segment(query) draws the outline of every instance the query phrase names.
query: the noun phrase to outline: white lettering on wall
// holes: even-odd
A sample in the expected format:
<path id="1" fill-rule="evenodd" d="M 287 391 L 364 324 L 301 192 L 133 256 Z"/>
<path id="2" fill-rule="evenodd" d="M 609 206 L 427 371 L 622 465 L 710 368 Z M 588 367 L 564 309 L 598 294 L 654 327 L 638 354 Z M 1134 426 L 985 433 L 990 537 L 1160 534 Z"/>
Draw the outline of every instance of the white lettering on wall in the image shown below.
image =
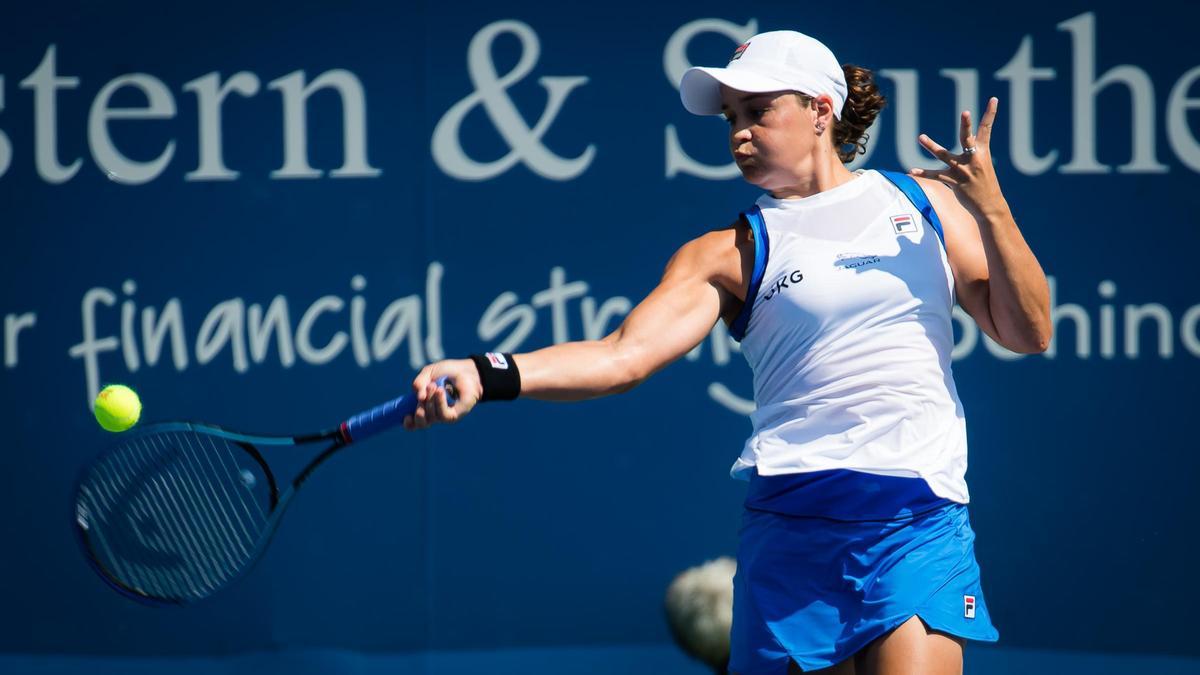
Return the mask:
<path id="1" fill-rule="evenodd" d="M 196 342 L 196 360 L 199 365 L 208 364 L 228 345 L 232 354 L 232 362 L 235 372 L 243 373 L 249 368 L 244 329 L 245 305 L 240 297 L 218 303 L 207 315 L 201 325 Z M 302 319 L 301 326 L 305 325 Z"/>
<path id="2" fill-rule="evenodd" d="M 582 175 L 595 159 L 597 147 L 591 143 L 573 159 L 555 155 L 542 141 L 572 91 L 590 80 L 587 75 L 538 77 L 547 94 L 545 109 L 532 127 L 527 124 L 506 90 L 530 74 L 540 56 L 540 41 L 532 26 L 515 20 L 499 20 L 479 29 L 468 47 L 467 66 L 475 90 L 451 107 L 437 123 L 429 143 L 434 161 L 448 176 L 467 181 L 491 180 L 521 162 L 538 175 L 554 180 L 570 180 Z M 1072 157 L 1056 167 L 1063 174 L 1099 174 L 1113 171 L 1098 158 L 1104 140 L 1113 136 L 1112 130 L 1096 128 L 1099 95 L 1114 89 L 1129 93 L 1131 158 L 1116 168 L 1119 173 L 1165 173 L 1171 168 L 1156 158 L 1157 126 L 1154 82 L 1145 70 L 1132 64 L 1116 65 L 1097 75 L 1097 14 L 1089 11 L 1056 24 L 1070 42 L 1070 63 L 1061 67 L 1034 66 L 1034 37 L 1024 34 L 1013 56 L 993 74 L 1008 85 L 1008 122 L 1011 164 L 1024 175 L 1041 175 L 1060 160 L 1060 147 L 1048 148 L 1040 155 L 1034 145 L 1035 83 L 1055 83 L 1063 69 L 1070 71 Z M 331 177 L 374 178 L 382 173 L 368 162 L 366 87 L 352 71 L 333 68 L 309 82 L 300 69 L 271 81 L 267 87 L 282 94 L 283 165 L 269 174 L 274 179 L 320 178 L 325 172 L 311 166 L 308 154 L 308 105 L 310 97 L 323 89 L 337 93 L 342 105 L 343 166 L 328 172 Z M 176 117 L 176 102 L 166 84 L 150 74 L 133 72 L 105 83 L 91 101 L 86 140 L 101 171 L 126 184 L 144 184 L 161 175 L 174 155 L 176 139 L 172 137 L 154 160 L 137 162 L 121 153 L 110 136 L 109 122 L 162 120 Z M 878 75 L 894 83 L 889 110 L 874 123 L 866 150 L 849 165 L 854 168 L 864 165 L 884 134 L 880 121 L 894 118 L 896 153 L 903 166 L 937 167 L 940 163 L 924 155 L 914 138 L 927 128 L 936 137 L 955 140 L 958 134 L 937 132 L 942 123 L 955 130 L 960 109 L 978 110 L 979 68 L 941 68 L 938 73 L 955 83 L 955 110 L 932 110 L 938 124 L 922 122 L 918 70 L 879 68 Z M 225 80 L 213 71 L 184 83 L 181 89 L 196 95 L 198 167 L 183 176 L 187 181 L 236 180 L 241 174 L 225 165 L 222 125 L 231 93 L 246 99 L 260 94 L 259 76 L 242 70 Z M 81 78 L 57 74 L 57 45 L 49 44 L 38 66 L 19 85 L 33 92 L 34 159 L 39 178 L 54 185 L 72 180 L 83 163 L 76 157 L 63 164 L 58 155 L 59 91 L 80 89 Z M 1200 107 L 1200 98 L 1189 94 L 1200 77 L 1200 66 L 1190 67 L 1172 84 L 1164 112 L 1168 145 L 1185 167 L 1200 173 L 1200 143 L 1187 115 Z M 714 34 L 740 44 L 760 29 L 755 18 L 741 24 L 718 18 L 704 18 L 685 22 L 665 41 L 662 71 L 675 88 L 689 66 L 687 47 L 701 35 Z M 668 179 L 682 174 L 709 180 L 727 180 L 740 176 L 734 162 L 708 165 L 689 156 L 676 125 L 664 126 L 665 175 Z M 475 107 L 481 107 L 511 150 L 497 160 L 475 161 L 460 144 L 459 131 Z M 490 47 L 502 35 L 513 35 L 522 43 L 518 62 L 505 76 L 498 75 Z M 108 101 L 122 88 L 134 89 L 147 99 L 143 107 L 113 108 Z M 10 137 L 0 130 L 0 179 L 9 173 L 14 154 Z M 5 112 L 4 76 L 0 73 L 0 112 Z"/>
<path id="3" fill-rule="evenodd" d="M 146 162 L 140 162 L 128 158 L 117 149 L 109 133 L 109 121 L 114 120 L 143 120 L 170 119 L 176 115 L 175 101 L 168 89 L 160 80 L 147 74 L 135 73 L 114 78 L 102 88 L 93 101 L 89 117 L 88 138 L 93 158 L 108 177 L 117 182 L 134 185 L 146 183 L 156 178 L 170 162 L 175 150 L 175 141 L 171 139 L 156 159 Z M 109 106 L 110 98 L 124 86 L 139 90 L 147 100 L 147 106 L 139 108 L 113 108 Z"/>
<path id="4" fill-rule="evenodd" d="M 677 91 L 684 72 L 693 65 L 687 60 L 686 48 L 692 39 L 703 33 L 715 33 L 729 37 L 735 47 L 758 32 L 758 21 L 752 18 L 744 26 L 720 19 L 709 18 L 691 21 L 676 30 L 668 40 L 664 50 L 663 65 L 666 78 Z M 738 177 L 741 173 L 733 161 L 720 165 L 708 165 L 692 159 L 683 149 L 674 125 L 667 125 L 665 130 L 666 142 L 666 177 L 671 178 L 681 173 L 707 179 L 718 180 Z"/>
<path id="5" fill-rule="evenodd" d="M 12 145 L 6 133 L 0 130 L 0 177 L 4 176 L 10 166 L 12 157 Z M 3 112 L 5 105 L 5 81 L 3 75 L 0 75 L 0 113 Z"/>
<path id="6" fill-rule="evenodd" d="M 256 303 L 249 306 L 247 313 L 247 330 L 249 338 L 250 356 L 254 363 L 259 364 L 263 363 L 268 355 L 271 336 L 276 337 L 276 347 L 281 367 L 290 368 L 295 362 L 295 350 L 292 335 L 288 304 L 284 295 L 276 295 L 264 313 L 262 306 Z"/>
<path id="7" fill-rule="evenodd" d="M 1118 167 L 1118 171 L 1124 173 L 1161 173 L 1169 170 L 1155 159 L 1155 105 L 1153 85 L 1146 72 L 1133 65 L 1115 66 L 1099 78 L 1095 78 L 1096 60 L 1095 12 L 1088 12 L 1058 24 L 1058 29 L 1070 32 L 1072 37 L 1073 69 L 1072 81 L 1074 145 L 1072 161 L 1058 169 L 1064 173 L 1108 173 L 1111 168 L 1098 162 L 1096 155 L 1096 96 L 1103 89 L 1115 83 L 1124 84 L 1130 90 L 1132 113 L 1133 158 L 1129 163 Z"/>
<path id="8" fill-rule="evenodd" d="M 919 75 L 916 70 L 900 69 L 882 69 L 879 74 L 891 80 L 897 89 L 894 102 L 897 135 L 896 146 L 901 167 L 910 168 L 936 169 L 945 165 L 940 160 L 929 155 L 917 142 L 917 136 L 926 129 L 919 125 Z M 977 110 L 978 90 L 978 72 L 972 69 L 944 69 L 939 73 L 955 82 L 956 100 L 956 110 Z M 958 140 L 957 114 L 951 120 L 954 124 L 943 137 L 955 139 L 954 148 L 947 148 L 956 153 L 961 152 L 961 144 Z M 927 132 L 936 139 L 940 136 L 936 132 Z"/>
<path id="9" fill-rule="evenodd" d="M 1058 28 L 1070 34 L 1072 49 L 1071 75 L 1073 152 L 1072 160 L 1057 169 L 1066 174 L 1106 173 L 1112 170 L 1097 159 L 1096 99 L 1100 92 L 1113 84 L 1123 84 L 1130 94 L 1132 153 L 1131 161 L 1116 168 L 1120 173 L 1164 173 L 1170 169 L 1155 156 L 1156 130 L 1154 87 L 1148 73 L 1134 65 L 1119 65 L 1096 77 L 1096 14 L 1090 11 L 1058 24 Z M 922 99 L 918 85 L 921 73 L 916 70 L 879 68 L 876 73 L 894 84 L 887 112 L 895 122 L 896 153 L 902 167 L 938 168 L 942 162 L 928 156 L 916 142 L 917 133 L 932 128 L 931 136 L 954 141 L 957 152 L 957 121 L 960 110 L 973 110 L 978 123 L 979 70 L 975 68 L 942 68 L 939 73 L 955 82 L 955 110 L 936 110 L 937 119 L 946 121 L 949 132 L 942 134 L 922 120 L 920 113 Z M 1033 66 L 1033 37 L 1026 34 L 1009 62 L 995 72 L 995 78 L 1009 82 L 1009 127 L 1012 165 L 1025 175 L 1039 175 L 1051 169 L 1059 159 L 1059 150 L 1053 147 L 1043 156 L 1034 149 L 1035 83 L 1056 81 L 1057 69 Z M 1185 166 L 1200 172 L 1200 143 L 1188 124 L 1187 112 L 1200 107 L 1200 98 L 1188 98 L 1188 89 L 1200 78 L 1200 67 L 1189 69 L 1173 86 L 1165 112 L 1169 145 Z M 664 70 L 675 88 L 687 67 L 686 46 L 694 36 L 704 32 L 718 32 L 739 43 L 758 30 L 753 20 L 744 26 L 719 19 L 701 19 L 684 24 L 670 38 L 664 51 Z M 671 124 L 666 127 L 667 178 L 683 173 L 710 180 L 724 180 L 739 177 L 735 164 L 713 166 L 696 162 L 683 150 L 678 130 Z M 880 143 L 882 114 L 874 123 L 864 156 L 857 157 L 850 168 L 862 166 Z M 1099 138 L 1112 136 L 1107 132 Z"/>
<path id="10" fill-rule="evenodd" d="M 485 342 L 490 342 L 512 327 L 512 331 L 490 351 L 511 352 L 521 345 L 532 331 L 536 322 L 536 313 L 532 307 L 518 303 L 519 297 L 515 292 L 507 291 L 498 295 L 489 305 L 482 315 L 477 327 L 477 336 Z"/>
<path id="11" fill-rule="evenodd" d="M 181 301 L 177 298 L 172 298 L 166 303 L 160 315 L 154 307 L 147 307 L 142 309 L 142 338 L 143 352 L 147 367 L 154 367 L 159 360 L 164 343 L 170 338 L 172 362 L 176 370 L 182 371 L 188 367 L 188 354 L 185 336 Z M 126 335 L 124 341 L 133 343 L 133 335 Z M 251 317 L 258 305 L 254 305 L 251 308 Z M 255 335 L 252 327 L 251 338 Z M 253 319 L 250 326 L 254 326 Z"/>
<path id="12" fill-rule="evenodd" d="M 431 361 L 441 360 L 445 358 L 445 352 L 442 342 L 441 291 L 441 282 L 444 275 L 444 267 L 441 263 L 434 261 L 427 266 L 425 299 L 427 331 L 425 341 L 425 357 Z M 377 360 L 382 358 L 376 355 Z"/>
<path id="13" fill-rule="evenodd" d="M 366 298 L 356 293 L 351 299 L 349 316 L 344 312 L 347 302 L 337 295 L 321 296 L 304 309 L 294 327 L 287 297 L 277 294 L 266 309 L 259 303 L 248 304 L 241 297 L 220 301 L 206 313 L 192 343 L 196 365 L 205 366 L 215 362 L 228 350 L 233 371 L 242 373 L 267 360 L 273 337 L 280 366 L 290 369 L 298 359 L 309 365 L 324 365 L 338 358 L 350 344 L 358 365 L 384 361 L 403 343 L 408 343 L 408 366 L 416 370 L 428 362 L 426 349 L 437 352 L 436 358 L 442 359 L 440 289 L 444 266 L 435 260 L 427 267 L 425 300 L 415 294 L 391 301 L 371 326 Z M 111 289 L 100 287 L 89 289 L 81 300 L 82 340 L 68 350 L 71 358 L 83 360 L 89 404 L 98 393 L 101 380 L 101 354 L 121 350 L 127 372 L 158 365 L 165 345 L 170 344 L 173 368 L 182 372 L 189 367 L 188 341 L 180 299 L 170 298 L 160 312 L 153 306 L 142 307 L 140 337 L 136 328 L 137 303 L 133 298 L 138 286 L 132 279 L 121 284 L 126 298 L 118 312 L 119 334 L 100 337 L 102 316 L 99 307 L 116 305 L 117 296 Z M 16 338 L 20 330 L 34 326 L 33 314 L 5 317 L 6 354 L 10 354 L 11 366 L 16 366 Z M 361 293 L 367 287 L 366 278 L 356 274 L 351 281 L 351 289 Z M 422 316 L 439 325 L 422 327 Z"/>
<path id="14" fill-rule="evenodd" d="M 213 72 L 184 84 L 183 89 L 194 93 L 197 98 L 198 107 L 200 162 L 198 168 L 185 174 L 185 180 L 234 180 L 239 176 L 239 172 L 228 169 L 223 162 L 222 123 L 222 104 L 229 93 L 236 93 L 243 97 L 251 97 L 258 93 L 261 85 L 256 75 L 245 71 L 237 73 L 222 85 L 218 72 Z"/>
<path id="15" fill-rule="evenodd" d="M 492 301 L 484 312 L 477 326 L 478 337 L 486 343 L 490 343 L 511 328 L 511 332 L 499 343 L 488 350 L 502 352 L 513 351 L 522 345 L 536 326 L 539 308 L 550 308 L 551 338 L 554 344 L 560 344 L 571 340 L 570 321 L 572 300 L 580 299 L 580 321 L 584 340 L 600 339 L 611 331 L 614 321 L 631 311 L 632 302 L 622 295 L 609 298 L 597 305 L 597 300 L 587 295 L 590 286 L 584 281 L 566 281 L 566 270 L 559 266 L 550 270 L 549 287 L 533 294 L 528 304 L 520 304 L 520 296 L 510 291 L 503 292 Z"/>
<path id="16" fill-rule="evenodd" d="M 555 154 L 542 143 L 542 139 L 558 115 L 571 90 L 588 82 L 587 76 L 541 77 L 537 80 L 546 90 L 548 96 L 545 110 L 531 129 L 505 91 L 530 73 L 540 57 L 540 42 L 536 33 L 528 24 L 513 20 L 501 20 L 485 26 L 472 39 L 468 48 L 468 71 L 475 91 L 455 104 L 444 114 L 435 127 L 431 141 L 431 152 L 440 169 L 449 176 L 465 181 L 482 181 L 501 175 L 520 162 L 542 177 L 562 181 L 573 179 L 583 173 L 595 158 L 596 146 L 590 145 L 576 158 L 566 159 Z M 488 162 L 480 162 L 471 158 L 460 144 L 460 129 L 469 112 L 480 104 L 510 149 L 502 158 Z M 518 62 L 505 76 L 498 76 L 492 54 L 492 43 L 502 34 L 512 34 L 521 42 L 521 54 Z"/>
<path id="17" fill-rule="evenodd" d="M 1182 163 L 1195 171 L 1200 172 L 1200 145 L 1187 124 L 1187 115 L 1190 110 L 1200 109 L 1200 98 L 1189 98 L 1188 93 L 1193 84 L 1200 79 L 1200 65 L 1186 72 L 1175 85 L 1170 93 L 1167 105 L 1167 121 L 1168 139 L 1172 148 Z"/>
<path id="18" fill-rule="evenodd" d="M 19 338 L 21 331 L 33 328 L 36 324 L 36 314 L 31 312 L 20 314 L 9 314 L 5 316 L 4 325 L 4 363 L 6 368 L 15 368 L 19 362 Z"/>
<path id="19" fill-rule="evenodd" d="M 1072 321 L 1075 340 L 1075 355 L 1081 359 L 1089 358 L 1091 351 L 1091 322 L 1085 308 L 1080 305 L 1071 303 L 1059 305 L 1057 301 L 1057 285 L 1055 277 L 1047 275 L 1049 289 L 1052 329 L 1052 335 L 1044 355 L 1048 359 L 1056 359 L 1058 350 L 1057 346 L 1062 333 L 1060 326 L 1060 321 L 1066 319 Z"/>
<path id="20" fill-rule="evenodd" d="M 372 325 L 364 276 L 354 275 L 350 313 L 344 312 L 348 302 L 336 295 L 322 295 L 305 308 L 294 328 L 288 298 L 276 294 L 266 309 L 236 297 L 219 302 L 206 313 L 193 343 L 197 365 L 215 363 L 223 352 L 228 351 L 233 372 L 241 373 L 266 362 L 273 337 L 280 366 L 288 368 L 298 361 L 317 366 L 333 362 L 350 347 L 370 345 L 368 364 L 386 361 L 406 342 L 409 368 L 416 370 L 433 360 L 441 360 L 442 345 L 432 343 L 429 336 L 442 334 L 440 288 L 444 267 L 434 260 L 426 268 L 425 298 L 415 294 L 390 301 Z M 1058 280 L 1049 275 L 1054 336 L 1044 359 L 1062 358 L 1058 343 L 1064 327 L 1072 328 L 1073 357 L 1083 360 L 1090 358 L 1094 339 L 1103 359 L 1142 359 L 1144 340 L 1150 337 L 1150 354 L 1162 359 L 1174 359 L 1176 338 L 1190 356 L 1200 358 L 1200 303 L 1185 309 L 1177 325 L 1171 308 L 1158 303 L 1125 304 L 1118 312 L 1116 283 L 1105 279 L 1098 284 L 1099 307 L 1072 303 L 1058 304 Z M 543 319 L 548 319 L 551 343 L 558 344 L 572 340 L 572 325 L 582 326 L 582 339 L 596 341 L 616 329 L 635 304 L 626 296 L 592 297 L 586 280 L 569 281 L 564 267 L 551 268 L 547 288 L 532 293 L 527 304 L 516 291 L 502 291 L 485 309 L 477 325 L 478 336 L 488 351 L 518 351 Z M 142 307 L 140 338 L 128 317 L 138 311 L 132 298 L 137 286 L 129 279 L 122 286 L 127 298 L 120 310 L 120 336 L 99 334 L 103 308 L 117 305 L 117 294 L 104 287 L 88 289 L 81 302 L 82 340 L 68 350 L 70 357 L 83 360 L 89 404 L 99 391 L 101 355 L 121 349 L 126 367 L 142 359 L 144 367 L 155 367 L 169 338 L 175 371 L 188 369 L 189 357 L 181 300 L 172 297 L 160 312 L 151 306 Z M 984 353 L 1003 362 L 1029 357 L 1010 351 L 983 335 L 969 315 L 956 305 L 952 315 L 957 335 L 951 356 L 955 362 L 971 357 L 982 343 Z M 684 361 L 699 362 L 709 344 L 711 366 L 722 369 L 742 362 L 731 357 L 741 349 L 719 320 L 705 340 L 685 354 Z M 754 410 L 753 398 L 736 394 L 728 384 L 714 379 L 705 389 L 711 400 L 740 415 Z M 35 326 L 35 314 L 5 317 L 6 367 L 17 365 L 15 342 L 20 331 Z M 363 366 L 363 353 L 351 357 Z"/>
<path id="21" fill-rule="evenodd" d="M 1200 358 L 1200 330 L 1197 329 L 1200 324 L 1200 303 L 1188 309 L 1184 314 L 1180 323 L 1180 328 L 1181 340 L 1189 353 L 1193 356 Z"/>
<path id="22" fill-rule="evenodd" d="M 118 339 L 114 336 L 107 336 L 103 338 L 96 338 L 96 304 L 111 306 L 116 303 L 116 295 L 106 287 L 90 288 L 84 295 L 81 302 L 81 317 L 83 340 L 68 349 L 68 355 L 72 358 L 83 359 L 87 392 L 87 402 L 90 409 L 99 391 L 100 374 L 99 365 L 99 354 L 116 350 L 118 346 Z"/>
<path id="23" fill-rule="evenodd" d="M 1053 68 L 1037 68 L 1033 66 L 1033 41 L 1031 36 L 1025 35 L 1017 52 L 1009 62 L 995 73 L 996 79 L 1009 81 L 1008 114 L 1010 121 L 1010 160 L 1021 173 L 1028 175 L 1039 175 L 1050 169 L 1058 157 L 1058 149 L 1051 149 L 1047 155 L 1039 157 L 1034 148 L 1034 121 L 1033 106 L 1035 81 L 1052 81 L 1057 76 Z"/>
<path id="24" fill-rule="evenodd" d="M 81 81 L 75 77 L 58 77 L 56 73 L 56 45 L 51 44 L 38 67 L 20 83 L 20 88 L 34 90 L 35 161 L 39 176 L 48 183 L 57 184 L 70 180 L 80 169 L 83 160 L 77 158 L 66 167 L 58 162 L 57 131 L 58 118 L 56 93 L 58 89 L 76 89 Z"/>
<path id="25" fill-rule="evenodd" d="M 960 337 L 956 341 L 951 353 L 952 360 L 959 360 L 968 356 L 973 352 L 977 345 L 980 331 L 973 318 L 960 306 L 956 304 L 952 311 L 951 320 L 960 328 Z"/>
<path id="26" fill-rule="evenodd" d="M 313 94 L 323 89 L 331 89 L 337 92 L 342 103 L 343 135 L 343 166 L 330 172 L 331 177 L 378 177 L 382 171 L 369 165 L 366 155 L 366 106 L 364 89 L 358 78 L 349 70 L 337 69 L 325 72 L 306 85 L 305 71 L 296 71 L 268 83 L 268 88 L 280 92 L 283 99 L 285 161 L 281 168 L 270 173 L 273 178 L 319 178 L 323 173 L 309 165 L 307 146 L 308 139 L 307 102 Z"/>

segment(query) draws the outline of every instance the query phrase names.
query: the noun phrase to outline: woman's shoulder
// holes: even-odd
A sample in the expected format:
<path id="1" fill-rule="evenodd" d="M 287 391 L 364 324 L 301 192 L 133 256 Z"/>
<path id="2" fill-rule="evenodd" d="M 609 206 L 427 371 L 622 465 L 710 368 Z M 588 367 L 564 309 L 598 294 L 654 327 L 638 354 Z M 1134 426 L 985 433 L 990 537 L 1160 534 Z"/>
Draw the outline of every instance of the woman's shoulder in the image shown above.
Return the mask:
<path id="1" fill-rule="evenodd" d="M 710 259 L 720 259 L 732 257 L 737 257 L 740 250 L 749 246 L 753 253 L 753 232 L 744 216 L 739 216 L 736 220 L 724 226 L 712 229 L 688 241 L 680 250 L 687 250 L 695 255 Z"/>
<path id="2" fill-rule="evenodd" d="M 957 224 L 965 210 L 958 200 L 952 188 L 941 181 L 924 176 L 915 176 L 903 171 L 889 171 L 876 169 L 875 171 L 889 180 L 898 175 L 914 181 L 924 194 L 939 217 L 943 221 L 949 220 Z"/>
<path id="3" fill-rule="evenodd" d="M 687 260 L 687 264 L 740 300 L 744 298 L 754 263 L 754 243 L 751 228 L 742 216 L 727 225 L 710 230 L 692 239 L 683 245 L 676 254 L 676 258 Z"/>

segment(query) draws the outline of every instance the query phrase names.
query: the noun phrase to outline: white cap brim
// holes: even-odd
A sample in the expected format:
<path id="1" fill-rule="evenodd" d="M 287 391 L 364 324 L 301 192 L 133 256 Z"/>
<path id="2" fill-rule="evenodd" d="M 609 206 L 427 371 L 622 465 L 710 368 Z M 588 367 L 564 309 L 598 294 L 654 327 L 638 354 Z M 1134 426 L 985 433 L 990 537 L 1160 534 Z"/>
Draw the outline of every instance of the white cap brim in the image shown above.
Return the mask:
<path id="1" fill-rule="evenodd" d="M 745 70 L 733 68 L 705 67 L 691 67 L 685 73 L 680 84 L 680 96 L 685 109 L 696 115 L 716 115 L 722 113 L 722 105 L 720 88 L 722 84 L 734 90 L 751 93 L 758 93 L 789 90 L 793 88 L 777 79 Z"/>

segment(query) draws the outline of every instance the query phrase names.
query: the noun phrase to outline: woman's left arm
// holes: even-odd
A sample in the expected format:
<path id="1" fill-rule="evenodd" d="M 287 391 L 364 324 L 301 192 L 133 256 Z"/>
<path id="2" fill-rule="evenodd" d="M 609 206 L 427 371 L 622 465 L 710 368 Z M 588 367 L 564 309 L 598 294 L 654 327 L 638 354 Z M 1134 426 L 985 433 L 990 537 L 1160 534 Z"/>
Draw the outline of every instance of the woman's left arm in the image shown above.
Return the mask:
<path id="1" fill-rule="evenodd" d="M 975 151 L 954 155 L 923 133 L 917 141 L 948 166 L 943 170 L 913 169 L 909 171 L 923 187 L 942 222 L 948 258 L 955 277 L 955 289 L 959 302 L 985 333 L 1007 349 L 1022 353 L 1045 352 L 1052 334 L 1048 285 L 1043 270 L 1021 233 L 999 186 L 992 162 L 989 143 L 999 99 L 993 97 L 989 101 L 976 135 L 971 135 L 970 111 L 962 112 L 960 130 L 962 146 Z"/>

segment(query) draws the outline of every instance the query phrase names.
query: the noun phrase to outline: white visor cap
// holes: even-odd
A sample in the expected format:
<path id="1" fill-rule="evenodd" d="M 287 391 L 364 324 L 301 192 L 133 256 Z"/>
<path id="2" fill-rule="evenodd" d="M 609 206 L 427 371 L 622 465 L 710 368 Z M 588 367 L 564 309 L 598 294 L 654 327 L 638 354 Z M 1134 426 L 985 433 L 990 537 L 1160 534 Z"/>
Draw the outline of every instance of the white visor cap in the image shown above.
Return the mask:
<path id="1" fill-rule="evenodd" d="M 685 73 L 680 84 L 680 94 L 683 105 L 689 112 L 699 115 L 715 115 L 721 113 L 720 85 L 724 84 L 732 89 L 752 93 L 793 90 L 814 97 L 827 93 L 832 99 L 834 116 L 840 120 L 847 93 L 847 86 L 842 68 L 833 53 L 820 41 L 796 31 L 772 31 L 753 36 L 736 49 L 727 67 L 691 67 Z"/>

